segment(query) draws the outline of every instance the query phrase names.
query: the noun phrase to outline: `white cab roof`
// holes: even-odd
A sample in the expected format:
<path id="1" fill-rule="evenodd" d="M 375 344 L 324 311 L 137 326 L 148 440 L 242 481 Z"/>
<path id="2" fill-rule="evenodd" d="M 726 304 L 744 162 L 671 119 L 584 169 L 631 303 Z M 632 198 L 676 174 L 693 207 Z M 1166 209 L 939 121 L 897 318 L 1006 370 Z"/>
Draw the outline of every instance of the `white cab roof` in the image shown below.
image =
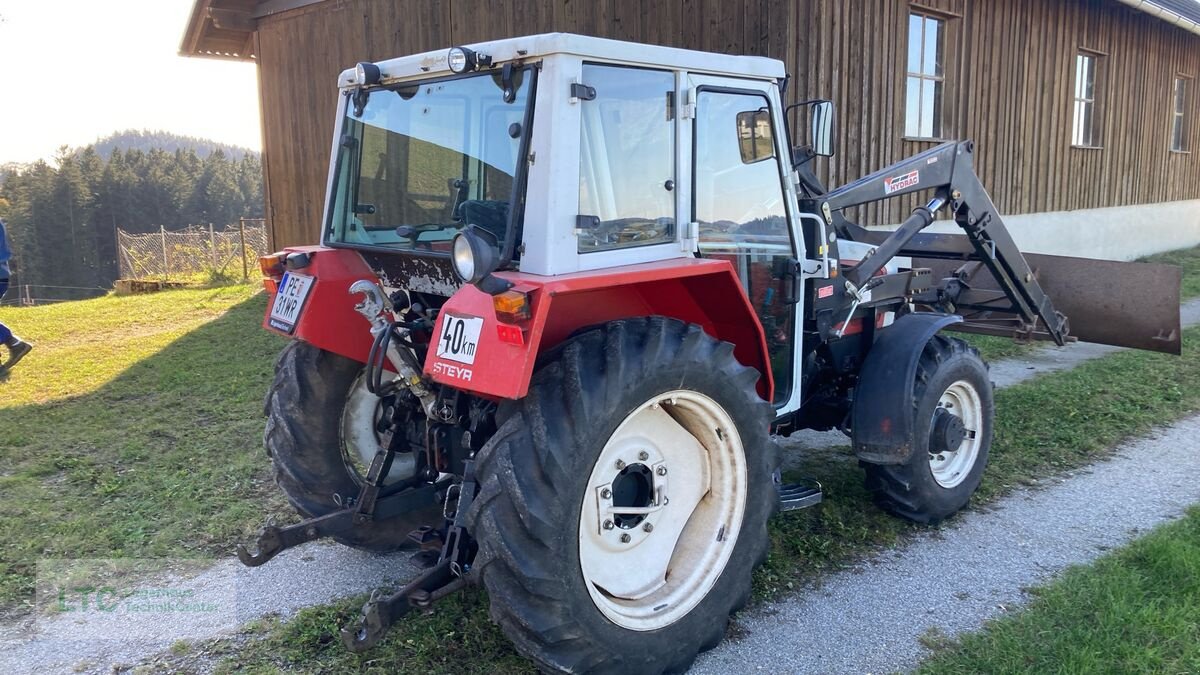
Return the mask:
<path id="1" fill-rule="evenodd" d="M 444 49 L 375 62 L 385 83 L 450 74 L 446 59 L 449 47 L 462 46 L 492 57 L 493 63 L 498 64 L 519 59 L 528 61 L 558 54 L 574 55 L 589 60 L 720 75 L 761 79 L 777 79 L 785 76 L 785 66 L 780 60 L 754 56 L 738 56 L 674 48 L 564 33 L 549 33 L 537 35 L 462 45 L 449 45 Z M 340 74 L 337 85 L 343 88 L 355 86 L 355 72 L 352 66 Z"/>

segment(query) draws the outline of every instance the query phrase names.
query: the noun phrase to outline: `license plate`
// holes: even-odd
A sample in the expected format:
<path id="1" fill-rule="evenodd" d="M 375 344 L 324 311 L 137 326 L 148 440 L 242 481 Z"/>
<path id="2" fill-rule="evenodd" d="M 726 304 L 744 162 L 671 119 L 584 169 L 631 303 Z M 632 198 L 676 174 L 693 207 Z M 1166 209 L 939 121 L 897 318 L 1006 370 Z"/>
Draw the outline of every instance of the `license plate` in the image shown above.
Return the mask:
<path id="1" fill-rule="evenodd" d="M 437 351 L 437 357 L 467 364 L 473 364 L 476 356 L 479 340 L 484 320 L 478 317 L 462 317 L 450 315 L 444 315 L 441 332 L 438 338 Z"/>
<path id="2" fill-rule="evenodd" d="M 308 294 L 311 289 L 314 279 L 310 276 L 286 272 L 281 281 L 267 323 L 273 328 L 291 334 L 295 327 Z"/>

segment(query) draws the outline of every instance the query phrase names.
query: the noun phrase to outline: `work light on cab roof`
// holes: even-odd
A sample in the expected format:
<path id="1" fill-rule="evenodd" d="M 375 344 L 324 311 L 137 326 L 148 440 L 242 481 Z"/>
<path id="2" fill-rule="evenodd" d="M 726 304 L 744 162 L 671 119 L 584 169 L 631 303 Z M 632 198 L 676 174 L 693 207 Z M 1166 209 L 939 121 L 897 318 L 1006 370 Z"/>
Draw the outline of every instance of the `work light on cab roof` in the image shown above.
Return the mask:
<path id="1" fill-rule="evenodd" d="M 449 69 L 456 74 L 460 74 L 473 71 L 482 66 L 490 66 L 492 62 L 491 57 L 485 54 L 479 53 L 465 47 L 452 47 L 447 54 L 447 64 Z"/>
<path id="2" fill-rule="evenodd" d="M 355 81 L 362 86 L 371 86 L 377 84 L 381 78 L 381 71 L 379 67 L 373 63 L 367 62 L 360 62 L 356 65 L 355 72 Z"/>

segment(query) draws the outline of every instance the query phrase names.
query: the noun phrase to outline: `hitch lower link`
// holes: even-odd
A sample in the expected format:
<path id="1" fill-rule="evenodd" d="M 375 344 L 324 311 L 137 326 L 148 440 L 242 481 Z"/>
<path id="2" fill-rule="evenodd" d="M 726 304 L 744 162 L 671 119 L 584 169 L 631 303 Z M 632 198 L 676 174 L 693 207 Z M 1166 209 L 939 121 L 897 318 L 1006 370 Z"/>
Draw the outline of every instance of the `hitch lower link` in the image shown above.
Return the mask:
<path id="1" fill-rule="evenodd" d="M 341 633 L 344 644 L 351 652 L 364 652 L 379 642 L 393 624 L 414 608 L 427 608 L 435 602 L 460 589 L 468 583 L 466 575 L 476 552 L 476 545 L 465 529 L 465 516 L 476 494 L 473 460 L 466 460 L 456 508 L 452 518 L 448 518 L 448 524 L 440 556 L 433 565 L 399 590 L 388 596 L 380 596 L 377 591 L 363 607 L 360 622 L 342 628 Z"/>
<path id="2" fill-rule="evenodd" d="M 262 565 L 284 550 L 317 539 L 351 531 L 357 528 L 370 528 L 374 520 L 382 520 L 438 503 L 449 491 L 450 480 L 427 482 L 416 476 L 385 486 L 383 481 L 388 475 L 397 452 L 408 449 L 404 433 L 397 433 L 394 425 L 383 435 L 381 447 L 375 454 L 357 498 L 343 508 L 325 515 L 281 528 L 269 523 L 260 531 L 253 553 L 239 542 L 236 551 L 237 557 L 246 566 L 254 567 Z"/>

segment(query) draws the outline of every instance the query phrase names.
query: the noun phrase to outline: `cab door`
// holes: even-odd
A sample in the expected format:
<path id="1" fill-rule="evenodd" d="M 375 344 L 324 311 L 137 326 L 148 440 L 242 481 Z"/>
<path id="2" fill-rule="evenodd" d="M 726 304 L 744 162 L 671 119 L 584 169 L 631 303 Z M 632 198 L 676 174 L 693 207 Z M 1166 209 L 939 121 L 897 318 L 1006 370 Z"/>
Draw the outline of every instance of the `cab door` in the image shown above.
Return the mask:
<path id="1" fill-rule="evenodd" d="M 775 405 L 779 415 L 799 408 L 796 326 L 802 311 L 801 302 L 786 303 L 784 270 L 789 259 L 801 259 L 795 224 L 798 220 L 794 189 L 789 189 L 790 170 L 785 169 L 787 153 L 777 90 L 773 83 L 692 75 L 687 78 L 684 97 L 691 123 L 691 225 L 698 256 L 727 260 L 733 265 L 764 329 L 775 383 Z"/>

